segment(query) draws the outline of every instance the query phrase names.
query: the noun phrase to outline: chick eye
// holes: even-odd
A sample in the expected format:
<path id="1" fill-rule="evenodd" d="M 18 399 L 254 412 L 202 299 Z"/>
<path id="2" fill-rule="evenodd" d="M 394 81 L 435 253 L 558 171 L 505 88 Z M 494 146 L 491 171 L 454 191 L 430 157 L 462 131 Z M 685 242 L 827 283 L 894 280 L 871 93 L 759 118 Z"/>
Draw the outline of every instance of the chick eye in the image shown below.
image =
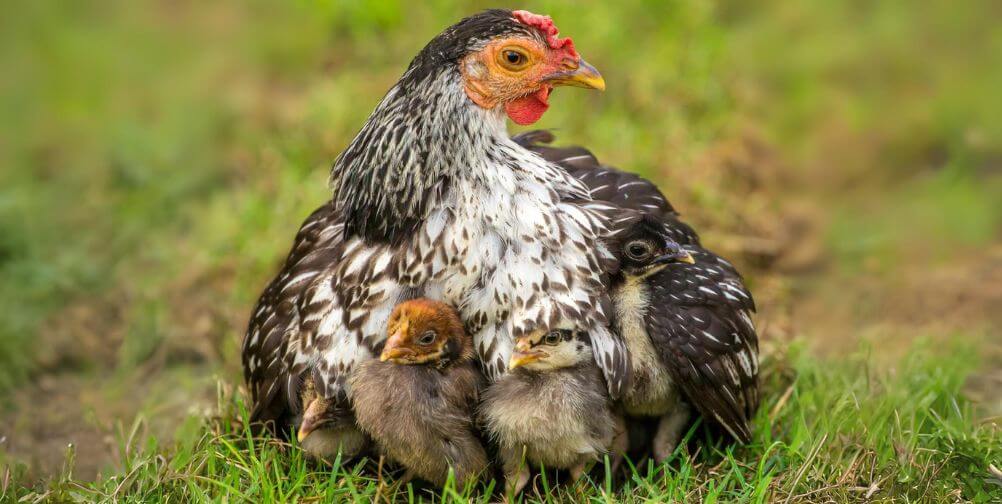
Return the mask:
<path id="1" fill-rule="evenodd" d="M 562 337 L 560 331 L 551 331 L 543 338 L 543 343 L 547 345 L 556 345 L 561 341 Z"/>
<path id="2" fill-rule="evenodd" d="M 527 54 L 519 49 L 510 48 L 500 51 L 498 60 L 502 66 L 510 70 L 522 70 L 528 63 L 529 59 Z"/>
<path id="3" fill-rule="evenodd" d="M 428 345 L 432 344 L 435 340 L 437 335 L 435 331 L 428 331 L 423 333 L 418 340 L 418 343 L 422 345 Z"/>
<path id="4" fill-rule="evenodd" d="M 653 246 L 648 242 L 641 240 L 635 240 L 626 244 L 624 251 L 628 258 L 635 261 L 643 261 L 649 259 L 653 252 Z"/>

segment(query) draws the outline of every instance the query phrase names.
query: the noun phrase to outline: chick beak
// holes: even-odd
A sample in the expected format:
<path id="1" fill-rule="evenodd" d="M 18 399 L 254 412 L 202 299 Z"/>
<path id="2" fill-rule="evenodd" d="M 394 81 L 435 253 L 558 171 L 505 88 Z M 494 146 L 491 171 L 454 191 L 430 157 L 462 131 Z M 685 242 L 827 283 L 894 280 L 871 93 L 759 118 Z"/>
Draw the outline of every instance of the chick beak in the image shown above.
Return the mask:
<path id="1" fill-rule="evenodd" d="M 324 402 L 319 397 L 310 402 L 303 414 L 303 418 L 297 432 L 297 440 L 301 443 L 312 432 L 325 423 L 323 416 L 325 407 Z"/>
<path id="2" fill-rule="evenodd" d="M 654 264 L 682 263 L 687 264 L 695 264 L 695 261 L 689 252 L 683 249 L 676 250 L 677 251 L 662 255 L 654 259 Z"/>
<path id="3" fill-rule="evenodd" d="M 604 91 L 606 87 L 605 82 L 603 78 L 597 69 L 582 59 L 575 60 L 577 61 L 569 60 L 563 64 L 563 69 L 546 77 L 544 81 L 552 86 L 571 86 Z"/>
<path id="4" fill-rule="evenodd" d="M 528 353 L 516 352 L 512 355 L 509 364 L 509 371 L 526 365 L 530 363 L 538 361 L 543 358 L 546 354 L 539 351 L 526 352 Z"/>
<path id="5" fill-rule="evenodd" d="M 548 355 L 544 351 L 531 349 L 531 345 L 528 341 L 520 339 L 516 343 L 516 348 L 509 362 L 509 371 L 530 363 L 538 361 Z"/>
<path id="6" fill-rule="evenodd" d="M 410 349 L 405 347 L 406 331 L 400 329 L 389 337 L 381 353 L 380 358 L 380 362 L 403 360 L 413 356 L 414 352 Z"/>

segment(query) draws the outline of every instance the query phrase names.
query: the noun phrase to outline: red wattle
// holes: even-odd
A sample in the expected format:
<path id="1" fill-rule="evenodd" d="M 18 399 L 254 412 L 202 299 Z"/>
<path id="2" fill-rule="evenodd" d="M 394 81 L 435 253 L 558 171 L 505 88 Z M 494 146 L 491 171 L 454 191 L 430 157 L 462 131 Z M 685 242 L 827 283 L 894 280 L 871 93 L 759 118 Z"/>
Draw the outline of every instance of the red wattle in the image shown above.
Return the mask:
<path id="1" fill-rule="evenodd" d="M 505 110 L 507 114 L 516 124 L 523 125 L 529 125 L 538 121 L 548 108 L 548 97 L 550 90 L 549 86 L 545 86 L 537 92 L 517 99 L 510 102 L 505 105 Z"/>

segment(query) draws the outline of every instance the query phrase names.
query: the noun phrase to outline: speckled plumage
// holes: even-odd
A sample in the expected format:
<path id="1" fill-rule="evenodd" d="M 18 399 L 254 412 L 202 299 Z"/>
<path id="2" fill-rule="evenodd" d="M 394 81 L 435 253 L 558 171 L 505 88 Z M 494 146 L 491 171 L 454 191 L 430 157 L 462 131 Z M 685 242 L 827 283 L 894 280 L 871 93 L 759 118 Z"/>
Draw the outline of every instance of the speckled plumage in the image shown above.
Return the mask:
<path id="1" fill-rule="evenodd" d="M 555 147 L 548 145 L 556 139 L 551 132 L 544 130 L 533 130 L 516 135 L 513 140 L 562 168 L 586 186 L 592 199 L 612 205 L 616 210 L 613 215 L 621 211 L 636 212 L 657 217 L 666 223 L 664 229 L 669 238 L 680 244 L 699 245 L 699 237 L 692 228 L 680 220 L 679 214 L 656 185 L 634 173 L 624 171 L 601 163 L 588 149 L 579 146 Z"/>
<path id="2" fill-rule="evenodd" d="M 678 264 L 648 278 L 647 286 L 651 300 L 651 307 L 644 315 L 645 328 L 672 377 L 698 411 L 724 428 L 736 439 L 746 442 L 751 440 L 750 422 L 758 406 L 758 340 L 750 314 L 755 310 L 754 301 L 731 264 L 708 250 L 688 246 L 696 264 Z"/>
<path id="3" fill-rule="evenodd" d="M 300 392 L 304 382 L 311 378 L 306 369 L 293 374 L 286 366 L 285 355 L 296 349 L 289 346 L 293 336 L 300 331 L 301 317 L 301 302 L 304 294 L 313 284 L 317 276 L 339 260 L 335 251 L 343 241 L 343 225 L 332 205 L 328 203 L 315 210 L 304 222 L 296 236 L 291 250 L 281 270 L 265 289 L 255 306 L 242 346 L 242 365 L 252 405 L 251 418 L 255 422 L 267 425 L 283 434 L 286 426 L 300 411 Z"/>

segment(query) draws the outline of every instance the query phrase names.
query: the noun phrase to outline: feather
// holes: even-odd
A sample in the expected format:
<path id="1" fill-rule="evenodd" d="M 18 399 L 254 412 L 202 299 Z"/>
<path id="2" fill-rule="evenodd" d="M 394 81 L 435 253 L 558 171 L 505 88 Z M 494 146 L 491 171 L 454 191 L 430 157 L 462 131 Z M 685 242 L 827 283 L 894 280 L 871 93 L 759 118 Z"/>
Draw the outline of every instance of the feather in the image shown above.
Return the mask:
<path id="1" fill-rule="evenodd" d="M 610 397 L 614 399 L 618 399 L 630 385 L 631 373 L 629 348 L 620 336 L 604 326 L 597 326 L 590 333 L 593 354 L 597 363 L 605 376 Z"/>
<path id="2" fill-rule="evenodd" d="M 675 264 L 648 278 L 651 294 L 650 306 L 644 315 L 647 332 L 664 363 L 689 400 L 704 416 L 714 419 L 739 441 L 750 441 L 749 421 L 758 407 L 758 348 L 757 335 L 747 313 L 755 309 L 751 296 L 740 284 L 740 278 L 733 269 L 720 266 L 708 269 L 704 264 L 719 264 L 711 252 L 691 248 L 696 264 Z"/>

